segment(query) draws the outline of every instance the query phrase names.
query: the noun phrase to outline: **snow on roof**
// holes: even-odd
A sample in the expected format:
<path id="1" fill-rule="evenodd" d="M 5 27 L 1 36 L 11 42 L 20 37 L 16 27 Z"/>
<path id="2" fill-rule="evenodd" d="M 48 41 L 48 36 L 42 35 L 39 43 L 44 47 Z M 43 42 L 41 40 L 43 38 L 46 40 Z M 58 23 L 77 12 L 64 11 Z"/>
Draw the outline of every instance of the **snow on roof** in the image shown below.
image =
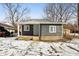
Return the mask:
<path id="1" fill-rule="evenodd" d="M 13 26 L 7 25 L 9 24 L 0 23 L 0 26 L 7 28 L 14 29 Z"/>
<path id="2" fill-rule="evenodd" d="M 31 19 L 33 20 L 28 20 L 24 22 L 19 22 L 19 24 L 65 24 L 62 22 L 52 22 L 46 19 Z"/>

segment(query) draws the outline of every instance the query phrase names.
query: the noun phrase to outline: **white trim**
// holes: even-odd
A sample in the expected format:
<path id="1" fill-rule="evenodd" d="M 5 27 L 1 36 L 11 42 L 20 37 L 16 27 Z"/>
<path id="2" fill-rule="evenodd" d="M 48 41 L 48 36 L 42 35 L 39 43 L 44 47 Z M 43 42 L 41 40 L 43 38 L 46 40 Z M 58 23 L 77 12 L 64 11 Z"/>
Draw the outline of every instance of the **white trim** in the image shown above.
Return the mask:
<path id="1" fill-rule="evenodd" d="M 19 27 L 19 23 L 17 23 L 18 34 L 18 38 L 20 35 L 19 31 L 20 31 Z"/>
<path id="2" fill-rule="evenodd" d="M 65 24 L 67 23 L 61 22 L 50 22 L 38 21 L 29 21 L 25 22 L 20 22 L 20 24 Z"/>
<path id="3" fill-rule="evenodd" d="M 56 26 L 54 25 L 50 25 L 49 28 L 49 33 L 56 33 Z"/>

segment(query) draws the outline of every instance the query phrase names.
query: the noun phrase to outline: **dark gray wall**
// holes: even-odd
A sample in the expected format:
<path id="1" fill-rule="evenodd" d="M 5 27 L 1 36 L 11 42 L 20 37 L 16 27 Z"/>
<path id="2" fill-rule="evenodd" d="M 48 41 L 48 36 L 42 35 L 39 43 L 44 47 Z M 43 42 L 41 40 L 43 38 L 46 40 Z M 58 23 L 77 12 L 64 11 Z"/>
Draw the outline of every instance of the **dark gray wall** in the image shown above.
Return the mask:
<path id="1" fill-rule="evenodd" d="M 49 35 L 53 36 L 51 35 L 55 36 L 59 35 L 58 36 L 62 35 L 62 25 L 58 24 L 60 25 L 56 24 L 52 24 L 56 26 L 56 31 L 58 32 L 54 33 L 49 33 L 49 28 L 50 24 L 45 25 L 47 24 L 42 24 L 41 27 L 41 35 Z"/>
<path id="2" fill-rule="evenodd" d="M 39 26 L 40 25 L 37 24 L 33 25 L 33 35 L 39 35 Z"/>
<path id="3" fill-rule="evenodd" d="M 39 25 L 38 24 L 30 25 L 29 23 L 30 27 L 30 31 L 24 31 L 24 25 L 22 25 L 22 35 L 35 35 L 35 36 L 39 35 Z"/>
<path id="4" fill-rule="evenodd" d="M 33 25 L 30 25 L 30 31 L 24 31 L 24 25 L 22 25 L 22 35 L 33 35 Z"/>
<path id="5" fill-rule="evenodd" d="M 41 30 L 40 31 L 41 31 L 41 35 L 56 36 L 58 36 L 62 35 L 62 25 L 60 24 L 41 24 L 40 26 Z M 22 35 L 39 35 L 39 28 L 39 24 L 34 24 L 36 25 L 30 25 L 30 31 L 24 31 L 24 26 L 22 24 Z M 49 26 L 51 25 L 55 25 L 56 27 L 56 31 L 58 32 L 54 33 L 49 33 Z"/>

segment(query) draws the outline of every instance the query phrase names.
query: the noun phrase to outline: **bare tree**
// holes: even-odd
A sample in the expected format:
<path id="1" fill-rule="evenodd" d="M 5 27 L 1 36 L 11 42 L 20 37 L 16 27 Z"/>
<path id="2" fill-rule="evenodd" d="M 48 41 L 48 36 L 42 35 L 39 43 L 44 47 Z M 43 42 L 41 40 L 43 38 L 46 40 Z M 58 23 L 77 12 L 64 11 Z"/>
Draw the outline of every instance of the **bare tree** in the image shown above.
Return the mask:
<path id="1" fill-rule="evenodd" d="M 61 21 L 67 22 L 69 20 L 74 18 L 77 14 L 76 11 L 77 13 L 77 4 L 73 4 L 63 3 L 49 3 L 51 4 L 47 4 L 44 10 L 44 12 L 46 16 L 49 21 L 58 22 L 56 21 L 60 22 L 58 21 L 62 22 Z"/>
<path id="2" fill-rule="evenodd" d="M 72 10 L 75 17 L 76 15 L 76 20 L 78 20 L 74 23 L 76 24 L 73 24 L 73 25 L 75 29 L 74 28 L 74 33 L 76 28 L 77 33 L 79 33 L 79 3 L 76 4 L 72 4 L 73 9 Z"/>
<path id="3" fill-rule="evenodd" d="M 77 4 L 73 3 L 49 3 L 51 4 L 47 4 L 44 10 L 45 16 L 46 14 L 46 18 L 50 21 L 55 22 L 62 22 L 62 21 L 66 23 L 68 21 L 76 18 L 77 20 Z M 65 34 L 66 36 L 66 32 L 65 30 Z"/>
<path id="4" fill-rule="evenodd" d="M 14 27 L 15 31 L 17 31 L 17 27 L 16 22 L 21 21 L 19 20 L 23 20 L 23 18 L 26 18 L 28 11 L 27 7 L 25 7 L 23 8 L 21 4 L 8 3 L 3 4 L 4 7 L 6 12 L 6 19 L 8 19 Z"/>

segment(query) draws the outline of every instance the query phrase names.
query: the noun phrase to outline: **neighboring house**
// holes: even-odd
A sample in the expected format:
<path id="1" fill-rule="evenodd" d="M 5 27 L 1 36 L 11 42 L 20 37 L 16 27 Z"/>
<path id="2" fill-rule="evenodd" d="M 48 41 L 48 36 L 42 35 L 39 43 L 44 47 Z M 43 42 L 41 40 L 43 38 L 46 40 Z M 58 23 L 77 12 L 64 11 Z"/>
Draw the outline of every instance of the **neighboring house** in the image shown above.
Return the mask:
<path id="1" fill-rule="evenodd" d="M 77 35 L 78 37 L 78 27 L 75 25 L 68 24 L 64 24 L 63 27 L 65 36 L 66 35 L 74 35 L 72 36 Z"/>
<path id="2" fill-rule="evenodd" d="M 40 20 L 36 19 L 38 20 L 32 20 L 24 22 L 17 23 L 20 25 L 18 25 L 18 29 L 19 31 L 18 32 L 20 31 L 22 36 L 38 36 L 39 38 L 39 40 L 58 40 L 63 38 L 63 24 L 65 23 L 59 22 L 50 22 L 46 20 Z M 21 28 L 19 30 L 19 28 L 20 26 Z M 19 36 L 19 33 L 18 34 Z"/>
<path id="3" fill-rule="evenodd" d="M 63 25 L 64 33 L 65 34 L 70 34 L 71 33 L 71 29 L 73 29 L 72 25 L 70 24 L 65 24 Z"/>
<path id="4" fill-rule="evenodd" d="M 9 24 L 0 23 L 0 27 L 3 27 L 10 32 L 13 32 L 14 30 L 13 26 L 7 25 Z"/>

